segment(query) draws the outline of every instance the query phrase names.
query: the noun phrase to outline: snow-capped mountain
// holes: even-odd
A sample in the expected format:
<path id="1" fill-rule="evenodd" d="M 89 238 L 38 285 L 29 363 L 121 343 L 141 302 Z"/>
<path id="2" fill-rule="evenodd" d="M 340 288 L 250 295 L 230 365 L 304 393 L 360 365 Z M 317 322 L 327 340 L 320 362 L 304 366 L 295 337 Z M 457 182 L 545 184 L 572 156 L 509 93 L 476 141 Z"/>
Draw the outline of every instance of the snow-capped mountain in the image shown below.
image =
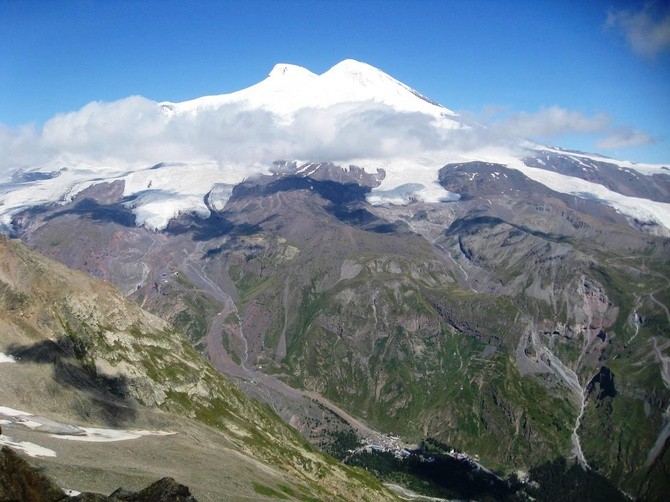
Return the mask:
<path id="1" fill-rule="evenodd" d="M 65 264 L 115 284 L 124 295 L 179 328 L 216 369 L 235 378 L 244 392 L 265 402 L 321 448 L 344 431 L 322 408 L 321 396 L 381 431 L 392 431 L 408 441 L 419 441 L 418 433 L 479 456 L 484 464 L 529 471 L 567 455 L 641 499 L 667 493 L 668 427 L 668 322 L 670 226 L 670 171 L 667 166 L 645 165 L 539 145 L 469 122 L 368 65 L 347 60 L 320 76 L 295 66 L 278 65 L 266 80 L 243 91 L 181 103 L 159 103 L 135 96 L 115 103 L 91 103 L 78 111 L 51 119 L 36 137 L 14 142 L 0 163 L 11 168 L 0 188 L 2 222 L 22 241 Z M 32 313 L 23 306 L 21 282 L 1 280 L 0 298 L 17 317 L 33 316 L 43 324 L 40 308 Z M 63 330 L 82 319 L 76 311 L 59 317 Z M 85 331 L 96 338 L 99 328 Z"/>
<path id="2" fill-rule="evenodd" d="M 376 68 L 364 63 L 349 59 L 337 64 L 321 75 L 317 75 L 302 67 L 290 64 L 276 64 L 265 80 L 248 88 L 225 95 L 207 96 L 179 103 L 162 102 L 161 105 L 168 115 L 177 114 L 195 114 L 204 110 L 212 110 L 227 105 L 240 105 L 248 109 L 261 109 L 269 111 L 287 121 L 291 121 L 301 109 L 322 109 L 337 105 L 356 104 L 368 102 L 384 104 L 399 112 L 422 113 L 438 119 L 439 126 L 450 128 L 458 128 L 462 127 L 457 114 L 423 96 L 409 87 Z"/>
<path id="3" fill-rule="evenodd" d="M 181 103 L 155 102 L 134 96 L 114 103 L 91 103 L 80 110 L 51 119 L 36 136 L 13 142 L 4 160 L 7 174 L 0 186 L 0 224 L 10 229 L 13 216 L 28 207 L 68 200 L 86 188 L 104 181 L 124 181 L 123 202 L 134 212 L 137 224 L 160 230 L 181 213 L 194 213 L 205 218 L 212 211 L 205 201 L 209 192 L 230 193 L 230 188 L 251 176 L 271 173 L 274 161 L 296 161 L 296 173 L 311 162 L 334 161 L 346 170 L 351 164 L 374 174 L 380 168 L 385 176 L 368 195 L 368 201 L 374 205 L 405 204 L 411 201 L 438 202 L 454 200 L 458 195 L 446 191 L 438 182 L 438 170 L 446 164 L 471 161 L 499 162 L 556 191 L 599 200 L 634 220 L 650 223 L 653 232 L 667 233 L 670 228 L 670 197 L 667 167 L 622 162 L 591 155 L 554 150 L 520 140 L 494 141 L 482 126 L 467 123 L 458 114 L 434 102 L 376 68 L 353 60 L 344 60 L 319 76 L 297 65 L 277 64 L 263 82 L 233 93 L 199 98 Z M 565 162 L 593 171 L 600 170 L 599 176 L 581 176 L 577 173 L 553 168 L 549 160 L 559 154 Z M 644 179 L 641 185 L 656 185 L 639 191 L 622 189 L 623 181 L 614 184 L 607 181 L 611 176 L 619 177 L 623 173 L 631 179 Z M 218 196 L 219 206 L 226 202 Z"/>

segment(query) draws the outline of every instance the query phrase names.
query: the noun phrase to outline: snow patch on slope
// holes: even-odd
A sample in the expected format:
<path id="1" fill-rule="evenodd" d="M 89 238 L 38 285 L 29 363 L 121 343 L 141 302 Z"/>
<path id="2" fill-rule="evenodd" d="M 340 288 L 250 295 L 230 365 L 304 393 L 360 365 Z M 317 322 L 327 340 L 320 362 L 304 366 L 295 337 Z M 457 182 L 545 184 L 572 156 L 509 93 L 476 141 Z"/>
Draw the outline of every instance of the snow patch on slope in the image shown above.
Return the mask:
<path id="1" fill-rule="evenodd" d="M 103 182 L 124 181 L 123 196 L 132 199 L 124 205 L 136 215 L 136 225 L 155 230 L 163 230 L 171 220 L 184 213 L 191 213 L 203 218 L 208 217 L 211 213 L 205 202 L 205 197 L 214 187 L 223 183 L 229 185 L 237 184 L 250 174 L 267 171 L 266 167 L 259 165 L 227 164 L 222 166 L 215 162 L 200 162 L 196 163 L 166 163 L 133 171 L 126 168 L 102 167 L 69 169 L 57 178 L 41 180 L 19 184 L 12 183 L 0 184 L 0 228 L 11 228 L 12 217 L 17 213 L 30 207 L 69 202 L 79 193 L 90 186 Z M 220 210 L 227 199 L 220 197 L 215 209 Z"/>
<path id="2" fill-rule="evenodd" d="M 591 154 L 571 151 L 558 148 L 546 147 L 537 146 L 537 151 L 545 151 L 567 156 L 576 159 L 585 159 L 613 164 L 622 169 L 629 170 L 634 170 L 642 174 L 646 175 L 663 174 L 670 175 L 670 165 L 656 164 L 640 163 L 624 160 L 619 160 L 595 154 Z"/>
<path id="3" fill-rule="evenodd" d="M 31 457 L 57 457 L 56 452 L 48 448 L 43 447 L 34 443 L 25 441 L 14 441 L 11 437 L 4 435 L 0 435 L 0 445 L 5 445 L 15 450 L 21 451 Z"/>
<path id="4" fill-rule="evenodd" d="M 480 154 L 479 160 L 502 163 L 521 172 L 529 178 L 540 183 L 557 192 L 574 195 L 583 198 L 590 198 L 608 205 L 624 215 L 642 222 L 652 222 L 664 227 L 664 234 L 670 234 L 670 204 L 634 197 L 626 196 L 608 189 L 602 185 L 551 171 L 527 166 L 520 158 L 498 151 L 495 155 L 482 159 Z"/>
<path id="5" fill-rule="evenodd" d="M 113 442 L 131 440 L 146 436 L 165 436 L 177 434 L 173 432 L 157 430 L 152 431 L 146 430 L 136 430 L 114 429 L 81 427 L 59 423 L 21 410 L 0 406 L 0 416 L 5 418 L 0 420 L 0 424 L 26 428 L 40 432 L 45 426 L 47 431 L 56 430 L 61 433 L 49 433 L 50 437 L 63 440 L 86 442 Z M 32 457 L 57 457 L 57 452 L 31 442 L 17 441 L 3 433 L 0 437 L 0 443 L 21 451 Z"/>
<path id="6" fill-rule="evenodd" d="M 113 442 L 131 440 L 137 439 L 144 436 L 164 436 L 177 434 L 175 432 L 161 431 L 133 430 L 109 429 L 81 427 L 83 434 L 79 435 L 52 434 L 49 436 L 59 439 L 83 442 Z"/>
<path id="7" fill-rule="evenodd" d="M 600 200 L 632 218 L 659 223 L 670 231 L 670 205 L 616 194 L 601 185 L 526 166 L 519 160 L 529 153 L 520 147 L 609 162 L 643 174 L 670 173 L 665 167 L 603 158 L 513 140 L 482 148 L 497 139 L 482 127 L 466 125 L 461 117 L 372 66 L 353 60 L 344 60 L 319 76 L 297 65 L 277 64 L 266 79 L 251 87 L 227 95 L 208 96 L 180 103 L 157 103 L 137 96 L 111 103 L 90 103 L 77 112 L 59 115 L 48 122 L 40 133 L 24 138 L 40 162 L 24 165 L 24 146 L 14 151 L 14 145 L 23 144 L 15 138 L 0 145 L 8 150 L 0 161 L 14 167 L 0 183 L 0 229 L 10 229 L 13 215 L 29 207 L 69 201 L 87 187 L 102 182 L 123 181 L 127 207 L 136 215 L 136 223 L 158 231 L 165 228 L 170 220 L 186 212 L 205 218 L 214 210 L 222 210 L 234 186 L 252 175 L 269 173 L 272 162 L 278 159 L 302 159 L 304 166 L 323 161 L 360 166 L 370 174 L 383 167 L 387 177 L 367 196 L 371 204 L 406 204 L 413 201 L 438 202 L 454 201 L 456 197 L 438 184 L 438 170 L 447 163 L 477 160 L 507 164 L 554 190 Z M 189 161 L 167 163 L 146 167 L 165 159 Z"/>
<path id="8" fill-rule="evenodd" d="M 454 201 L 459 199 L 459 195 L 445 190 L 438 182 L 438 170 L 444 163 L 426 157 L 417 159 L 405 158 L 395 158 L 382 161 L 378 159 L 355 159 L 350 163 L 363 168 L 368 172 L 374 172 L 379 168 L 385 169 L 386 175 L 378 187 L 372 189 L 366 198 L 371 205 L 382 205 L 386 204 L 399 205 L 404 205 L 414 202 L 436 203 Z"/>

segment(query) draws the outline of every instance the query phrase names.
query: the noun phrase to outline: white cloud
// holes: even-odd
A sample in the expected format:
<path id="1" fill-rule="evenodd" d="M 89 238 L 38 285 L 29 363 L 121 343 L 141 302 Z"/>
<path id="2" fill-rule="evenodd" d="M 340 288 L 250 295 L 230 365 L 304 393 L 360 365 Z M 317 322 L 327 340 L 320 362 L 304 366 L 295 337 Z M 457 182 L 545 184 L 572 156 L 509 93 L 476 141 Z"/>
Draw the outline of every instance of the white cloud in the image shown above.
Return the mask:
<path id="1" fill-rule="evenodd" d="M 596 142 L 596 146 L 600 149 L 605 150 L 613 150 L 636 147 L 653 143 L 653 139 L 644 132 L 630 128 L 622 128 L 615 131 L 610 135 L 601 139 Z"/>
<path id="2" fill-rule="evenodd" d="M 326 108 L 306 108 L 297 112 L 290 123 L 265 110 L 247 109 L 242 105 L 232 104 L 198 112 L 170 115 L 157 103 L 137 95 L 110 103 L 93 102 L 74 112 L 58 115 L 45 123 L 41 130 L 33 127 L 10 128 L 0 125 L 0 173 L 20 168 L 85 164 L 94 166 L 141 167 L 163 162 L 197 162 L 214 161 L 223 167 L 229 165 L 268 165 L 278 159 L 328 160 L 345 162 L 355 158 L 375 158 L 414 157 L 437 151 L 468 151 L 492 144 L 516 147 L 519 138 L 546 139 L 568 134 L 594 134 L 600 137 L 598 148 L 615 149 L 649 143 L 651 138 L 639 131 L 614 125 L 611 118 L 602 114 L 592 116 L 558 107 L 544 108 L 537 112 L 509 114 L 492 123 L 490 115 L 481 120 L 483 127 L 473 122 L 463 129 L 447 129 L 436 127 L 433 117 L 421 113 L 400 112 L 387 105 L 371 102 L 337 104 Z"/>
<path id="3" fill-rule="evenodd" d="M 639 11 L 621 10 L 610 10 L 607 16 L 605 27 L 609 29 L 618 29 L 623 33 L 634 52 L 648 58 L 653 58 L 662 52 L 670 49 L 670 11 L 667 7 L 663 8 L 656 2 L 646 3 Z"/>
<path id="4" fill-rule="evenodd" d="M 599 133 L 609 129 L 611 122 L 611 118 L 604 114 L 589 116 L 577 111 L 568 110 L 557 106 L 543 108 L 535 113 L 520 112 L 492 124 L 498 130 L 512 136 L 519 137 L 555 137 L 568 134 Z"/>
<path id="5" fill-rule="evenodd" d="M 531 138 L 539 141 L 557 138 L 568 135 L 587 135 L 596 137 L 594 146 L 600 150 L 614 150 L 635 147 L 654 143 L 653 138 L 646 133 L 628 126 L 615 124 L 614 120 L 607 114 L 588 115 L 581 112 L 555 106 L 541 109 L 535 113 L 517 112 L 497 120 L 491 121 L 488 125 L 489 141 L 500 141 L 500 138 Z"/>
<path id="6" fill-rule="evenodd" d="M 344 160 L 361 156 L 384 158 L 440 148 L 444 141 L 443 134 L 434 126 L 432 117 L 421 113 L 398 112 L 389 106 L 372 102 L 339 104 L 320 109 L 304 109 L 297 112 L 290 124 L 267 111 L 258 109 L 249 110 L 240 105 L 226 105 L 194 114 L 168 115 L 156 102 L 137 96 L 109 103 L 92 102 L 75 112 L 58 115 L 46 122 L 41 130 L 31 127 L 13 129 L 0 125 L 0 170 L 33 167 L 50 162 L 73 163 L 84 162 L 98 165 L 145 166 L 164 161 L 217 161 L 221 163 L 268 163 L 285 158 Z"/>

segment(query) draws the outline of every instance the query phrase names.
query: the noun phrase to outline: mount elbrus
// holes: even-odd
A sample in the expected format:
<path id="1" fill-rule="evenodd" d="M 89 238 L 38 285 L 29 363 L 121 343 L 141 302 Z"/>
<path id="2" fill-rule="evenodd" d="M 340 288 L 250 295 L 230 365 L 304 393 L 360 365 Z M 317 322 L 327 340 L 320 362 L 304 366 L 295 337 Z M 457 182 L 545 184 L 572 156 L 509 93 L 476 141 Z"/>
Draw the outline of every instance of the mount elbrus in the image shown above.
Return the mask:
<path id="1" fill-rule="evenodd" d="M 264 81 L 238 92 L 180 103 L 156 103 L 139 97 L 59 117 L 51 129 L 89 120 L 123 121 L 127 109 L 139 108 L 143 127 L 139 139 L 177 156 L 156 158 L 151 148 L 130 144 L 120 153 L 92 156 L 85 147 L 59 154 L 37 165 L 18 166 L 0 187 L 2 223 L 6 232 L 62 263 L 113 283 L 126 297 L 185 333 L 196 350 L 250 395 L 269 404 L 276 413 L 316 444 L 326 448 L 339 426 L 369 439 L 378 431 L 397 434 L 407 444 L 427 438 L 454 446 L 500 473 L 530 470 L 562 458 L 575 459 L 583 468 L 602 475 L 631 496 L 657 498 L 667 492 L 670 425 L 670 167 L 621 161 L 497 136 L 436 103 L 373 67 L 348 59 L 319 76 L 293 65 L 277 65 Z"/>

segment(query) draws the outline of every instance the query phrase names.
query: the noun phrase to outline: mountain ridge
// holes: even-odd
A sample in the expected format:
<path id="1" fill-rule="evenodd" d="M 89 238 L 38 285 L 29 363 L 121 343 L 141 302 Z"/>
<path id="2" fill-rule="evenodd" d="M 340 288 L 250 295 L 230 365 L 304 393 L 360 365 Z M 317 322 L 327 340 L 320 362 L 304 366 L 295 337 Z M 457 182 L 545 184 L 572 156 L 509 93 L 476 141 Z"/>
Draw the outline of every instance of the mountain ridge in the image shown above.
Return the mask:
<path id="1" fill-rule="evenodd" d="M 285 124 L 268 110 L 229 106 L 169 117 L 156 104 L 139 100 L 114 104 L 120 114 L 102 108 L 99 118 L 120 118 L 143 110 L 159 121 L 139 122 L 135 131 L 142 135 L 146 125 L 176 128 L 193 142 L 213 142 L 222 156 L 191 161 L 20 172 L 4 186 L 4 217 L 14 235 L 54 259 L 114 283 L 126 297 L 185 332 L 192 347 L 235 381 L 245 393 L 261 400 L 318 446 L 340 452 L 358 430 L 326 410 L 328 401 L 371 428 L 417 443 L 428 438 L 464 451 L 503 473 L 565 464 L 565 457 L 634 495 L 651 497 L 669 489 L 662 474 L 669 452 L 667 363 L 670 293 L 670 176 L 666 166 L 637 164 L 523 142 L 496 142 L 495 132 L 483 128 L 439 129 L 430 114 L 399 112 L 386 104 L 361 101 L 299 112 Z M 260 86 L 321 79 L 288 66 L 285 78 L 281 67 Z M 232 137 L 254 161 L 226 161 Z M 459 150 L 463 139 L 476 143 Z"/>
<path id="2" fill-rule="evenodd" d="M 400 111 L 426 113 L 436 118 L 445 117 L 459 117 L 457 114 L 443 106 L 431 101 L 413 89 L 373 66 L 348 58 L 336 64 L 322 74 L 318 75 L 298 65 L 280 63 L 274 66 L 266 79 L 245 89 L 228 94 L 207 96 L 179 103 L 161 102 L 160 106 L 167 110 L 177 113 L 191 113 L 242 101 L 249 108 L 264 108 L 286 119 L 291 119 L 301 108 L 325 108 L 338 104 L 369 101 L 384 103 Z"/>
<path id="3" fill-rule="evenodd" d="M 295 65 L 278 64 L 266 79 L 245 89 L 228 94 L 200 98 L 180 103 L 159 103 L 136 96 L 112 103 L 91 103 L 80 110 L 59 116 L 46 123 L 40 134 L 46 148 L 37 163 L 11 165 L 0 185 L 0 224 L 9 232 L 16 214 L 30 207 L 67 202 L 86 188 L 102 182 L 124 181 L 124 203 L 135 214 L 136 224 L 160 231 L 181 214 L 194 214 L 206 219 L 211 213 L 204 199 L 219 186 L 232 186 L 254 176 L 271 174 L 276 161 L 295 162 L 298 166 L 329 161 L 344 167 L 352 164 L 370 174 L 383 170 L 382 182 L 369 193 L 369 201 L 378 205 L 405 204 L 412 200 L 440 202 L 454 199 L 439 183 L 437 172 L 447 164 L 472 161 L 499 163 L 515 169 L 550 189 L 584 198 L 595 198 L 617 210 L 649 232 L 670 234 L 670 173 L 667 166 L 635 163 L 561 151 L 516 138 L 499 137 L 500 132 L 465 122 L 461 117 L 372 66 L 353 60 L 344 60 L 319 76 Z M 551 165 L 563 165 L 562 171 L 547 167 L 547 156 L 552 156 Z M 596 172 L 607 163 L 610 174 Z"/>
<path id="4" fill-rule="evenodd" d="M 236 497 L 255 493 L 253 483 L 291 483 L 293 489 L 335 500 L 340 495 L 351 498 L 392 495 L 362 473 L 345 469 L 307 445 L 295 430 L 284 424 L 270 409 L 244 396 L 239 389 L 198 356 L 189 343 L 166 323 L 124 299 L 113 286 L 41 256 L 20 243 L 0 235 L 0 319 L 2 352 L 12 355 L 15 362 L 0 362 L 3 385 L 0 395 L 3 405 L 0 414 L 48 417 L 52 425 L 76 423 L 81 426 L 103 426 L 115 429 L 169 427 L 176 436 L 135 439 L 131 451 L 138 456 L 138 462 L 131 461 L 125 448 L 105 447 L 106 443 L 71 442 L 41 432 L 39 426 L 3 422 L 3 440 L 8 436 L 48 447 L 54 454 L 34 461 L 47 467 L 47 472 L 69 487 L 81 487 L 78 477 L 95 491 L 111 491 L 118 480 L 128 479 L 138 488 L 158 473 L 172 471 L 195 492 L 216 499 L 231 491 Z M 215 476 L 217 462 L 239 474 L 241 480 L 216 482 L 216 487 L 208 490 L 208 482 L 187 466 L 157 454 L 159 450 L 177 452 L 198 463 L 209 462 L 208 475 Z M 109 473 L 98 481 L 91 474 L 101 470 Z M 127 472 L 123 469 L 124 461 L 134 466 Z M 24 392 L 28 383 L 33 389 L 30 393 Z M 78 428 L 66 427 L 67 435 Z"/>

